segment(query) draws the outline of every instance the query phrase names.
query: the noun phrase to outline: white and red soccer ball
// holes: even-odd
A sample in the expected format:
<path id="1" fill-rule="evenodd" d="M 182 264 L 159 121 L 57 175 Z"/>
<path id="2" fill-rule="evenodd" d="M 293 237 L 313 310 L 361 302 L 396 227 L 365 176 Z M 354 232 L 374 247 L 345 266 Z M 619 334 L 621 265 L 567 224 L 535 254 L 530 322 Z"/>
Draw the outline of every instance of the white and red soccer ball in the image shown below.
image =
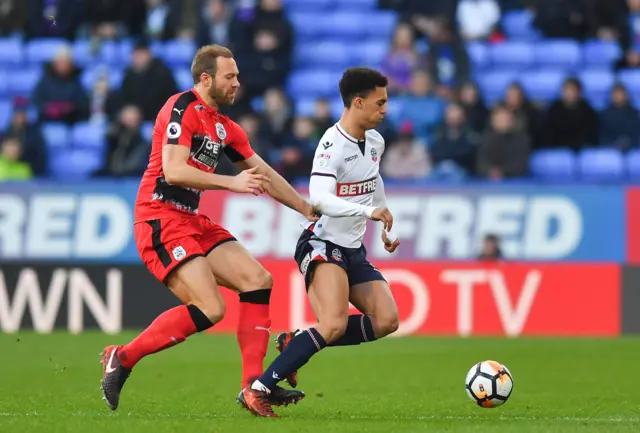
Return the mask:
<path id="1" fill-rule="evenodd" d="M 503 405 L 509 398 L 513 389 L 513 378 L 507 367 L 500 363 L 495 361 L 487 360 L 478 363 L 472 367 L 466 375 L 465 386 L 468 397 L 481 407 L 486 408 L 493 408 Z"/>

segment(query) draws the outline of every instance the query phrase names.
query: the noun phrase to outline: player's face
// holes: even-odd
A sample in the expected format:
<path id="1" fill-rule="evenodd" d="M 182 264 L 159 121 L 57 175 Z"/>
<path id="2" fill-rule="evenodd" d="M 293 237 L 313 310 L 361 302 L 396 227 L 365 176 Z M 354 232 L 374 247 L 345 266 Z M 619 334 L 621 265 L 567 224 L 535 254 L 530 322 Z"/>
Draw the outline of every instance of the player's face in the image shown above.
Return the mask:
<path id="1" fill-rule="evenodd" d="M 217 70 L 213 84 L 209 90 L 209 95 L 217 104 L 222 105 L 232 104 L 234 103 L 237 91 L 240 86 L 239 79 L 238 81 L 239 71 L 236 63 L 233 58 L 229 58 L 219 57 L 217 60 Z"/>
<path id="2" fill-rule="evenodd" d="M 357 98 L 361 101 L 356 101 L 356 105 L 361 113 L 363 122 L 368 129 L 373 129 L 383 121 L 387 110 L 387 92 L 385 87 L 378 87 L 365 98 Z"/>

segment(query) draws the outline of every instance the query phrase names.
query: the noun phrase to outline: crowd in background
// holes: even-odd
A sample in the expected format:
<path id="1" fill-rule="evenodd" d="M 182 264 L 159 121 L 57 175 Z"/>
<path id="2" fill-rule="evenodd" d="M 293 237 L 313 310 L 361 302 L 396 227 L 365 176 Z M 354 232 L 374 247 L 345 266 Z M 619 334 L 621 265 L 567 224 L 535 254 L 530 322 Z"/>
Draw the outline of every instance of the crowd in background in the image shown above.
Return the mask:
<path id="1" fill-rule="evenodd" d="M 134 37 L 137 41 L 120 88 L 110 88 L 108 75 L 97 81 L 92 90 L 86 93 L 69 49 L 57 51 L 29 99 L 16 99 L 13 119 L 2 135 L 0 159 L 0 180 L 16 180 L 47 176 L 47 149 L 42 134 L 33 122 L 63 122 L 69 124 L 90 119 L 109 122 L 105 165 L 94 176 L 140 176 L 147 165 L 150 143 L 142 132 L 143 121 L 152 121 L 167 98 L 179 90 L 171 69 L 148 48 L 151 41 L 190 37 L 200 45 L 215 43 L 231 47 L 241 71 L 242 88 L 235 105 L 221 109 L 244 127 L 254 148 L 289 180 L 307 176 L 318 139 L 335 121 L 328 100 L 317 100 L 314 116 L 299 117 L 284 89 L 291 68 L 296 40 L 294 30 L 279 0 L 0 0 L 0 37 L 20 32 L 27 38 L 65 37 L 69 39 L 86 38 L 98 45 L 104 40 Z M 379 68 L 390 78 L 389 92 L 396 121 L 387 120 L 378 128 L 388 142 L 382 165 L 384 177 L 402 179 L 479 177 L 496 180 L 528 176 L 528 159 L 532 150 L 549 146 L 579 149 L 588 146 L 613 146 L 625 150 L 640 144 L 640 116 L 623 85 L 615 84 L 606 107 L 598 112 L 582 95 L 580 82 L 572 77 L 564 83 L 560 98 L 545 106 L 539 103 L 516 82 L 510 85 L 502 101 L 487 107 L 472 79 L 471 61 L 464 42 L 478 40 L 499 44 L 506 38 L 500 27 L 500 15 L 511 9 L 530 8 L 535 15 L 534 24 L 546 37 L 617 40 L 624 52 L 616 67 L 631 68 L 640 66 L 640 54 L 633 45 L 640 40 L 640 30 L 631 25 L 629 17 L 640 15 L 640 0 L 379 0 L 379 8 L 397 10 L 402 16 L 391 38 L 389 51 Z M 37 120 L 28 118 L 28 106 L 36 106 Z M 219 165 L 219 172 L 230 173 L 234 170 L 228 163 Z M 257 111 L 252 100 L 262 97 L 264 107 Z M 56 26 L 41 25 L 48 18 L 56 19 Z"/>

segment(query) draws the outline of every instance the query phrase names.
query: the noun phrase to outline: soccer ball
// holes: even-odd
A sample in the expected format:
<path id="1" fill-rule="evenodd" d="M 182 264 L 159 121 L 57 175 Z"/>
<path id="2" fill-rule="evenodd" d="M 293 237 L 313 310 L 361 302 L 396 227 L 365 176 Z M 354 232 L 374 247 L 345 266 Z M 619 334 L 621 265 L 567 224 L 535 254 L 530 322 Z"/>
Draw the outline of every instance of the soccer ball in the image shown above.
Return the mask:
<path id="1" fill-rule="evenodd" d="M 513 378 L 507 367 L 500 363 L 495 361 L 487 360 L 474 365 L 469 371 L 466 376 L 465 388 L 469 397 L 480 406 L 484 408 L 492 408 L 503 405 L 511 395 L 513 387 Z"/>

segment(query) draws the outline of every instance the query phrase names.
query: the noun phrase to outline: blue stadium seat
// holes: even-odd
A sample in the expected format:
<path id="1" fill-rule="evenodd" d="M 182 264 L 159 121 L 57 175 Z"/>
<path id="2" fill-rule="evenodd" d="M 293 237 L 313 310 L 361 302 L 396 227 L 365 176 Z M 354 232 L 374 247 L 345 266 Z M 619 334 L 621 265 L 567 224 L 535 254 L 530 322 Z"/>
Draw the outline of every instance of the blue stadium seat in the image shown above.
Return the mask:
<path id="1" fill-rule="evenodd" d="M 290 95 L 295 98 L 312 97 L 328 97 L 334 96 L 339 93 L 338 85 L 342 72 L 338 71 L 323 70 L 303 71 L 298 70 L 291 73 L 288 80 L 287 90 Z"/>
<path id="2" fill-rule="evenodd" d="M 327 15 L 321 15 L 314 13 L 305 12 L 303 13 L 294 13 L 288 14 L 297 37 L 296 38 L 300 40 L 313 40 L 312 38 L 316 37 L 328 31 L 333 29 L 333 27 L 327 18 Z"/>
<path id="3" fill-rule="evenodd" d="M 103 165 L 104 156 L 101 150 L 91 149 L 75 149 L 57 152 L 50 155 L 49 162 L 49 167 L 51 175 L 55 178 L 69 180 L 82 180 L 90 177 L 92 173 L 99 169 Z"/>
<path id="4" fill-rule="evenodd" d="M 295 109 L 296 115 L 301 116 L 312 116 L 314 113 L 316 101 L 316 98 L 300 98 L 295 101 Z"/>
<path id="5" fill-rule="evenodd" d="M 378 22 L 378 18 L 373 13 L 349 11 L 350 12 L 337 12 L 327 15 L 331 20 L 331 25 L 324 24 L 323 35 L 341 38 L 348 38 L 355 39 L 363 37 L 367 34 L 367 30 L 372 27 L 376 30 L 373 34 L 377 35 L 386 33 L 384 29 L 379 27 L 388 26 L 388 23 Z M 369 24 L 373 22 L 377 23 L 374 27 Z"/>
<path id="6" fill-rule="evenodd" d="M 507 70 L 498 70 L 480 74 L 477 78 L 478 85 L 483 97 L 487 103 L 494 102 L 503 98 L 508 86 L 520 77 L 519 71 Z"/>
<path id="7" fill-rule="evenodd" d="M 513 40 L 532 40 L 537 39 L 540 35 L 538 31 L 533 26 L 533 22 L 534 16 L 529 10 L 519 10 L 517 11 L 512 11 L 504 14 L 502 18 L 502 27 L 508 39 Z"/>
<path id="8" fill-rule="evenodd" d="M 617 149 L 588 149 L 581 151 L 578 157 L 578 162 L 582 179 L 594 181 L 617 181 L 622 179 L 625 174 L 625 166 L 623 154 Z"/>
<path id="9" fill-rule="evenodd" d="M 160 51 L 160 56 L 167 64 L 171 65 L 184 66 L 186 65 L 190 67 L 195 53 L 197 49 L 194 41 L 190 40 L 173 40 L 165 42 L 165 43 L 161 52 Z"/>
<path id="10" fill-rule="evenodd" d="M 0 53 L 3 53 L 0 57 L 0 66 L 18 66 L 22 64 L 24 60 L 24 48 L 22 43 L 20 39 L 14 38 L 0 38 Z"/>
<path id="11" fill-rule="evenodd" d="M 607 107 L 610 103 L 610 98 L 608 90 L 607 92 L 584 92 L 585 100 L 586 98 L 595 110 L 600 111 Z"/>
<path id="12" fill-rule="evenodd" d="M 377 0 L 358 0 L 340 1 L 338 0 L 335 5 L 336 8 L 340 10 L 358 10 L 362 11 L 367 10 L 371 10 L 375 9 L 377 4 Z"/>
<path id="13" fill-rule="evenodd" d="M 57 150 L 69 147 L 71 146 L 71 140 L 69 128 L 65 124 L 49 122 L 42 125 L 41 130 L 46 144 L 48 148 Z"/>
<path id="14" fill-rule="evenodd" d="M 7 93 L 13 95 L 30 97 L 32 93 L 39 81 L 42 74 L 42 69 L 39 65 L 34 67 L 22 68 L 18 70 L 12 70 L 11 72 L 7 72 L 6 77 Z"/>
<path id="15" fill-rule="evenodd" d="M 569 70 L 577 68 L 580 64 L 582 59 L 580 46 L 577 41 L 569 40 L 554 40 L 551 39 L 543 41 L 538 41 L 535 45 L 535 62 L 541 66 L 552 66 Z"/>
<path id="16" fill-rule="evenodd" d="M 479 42 L 470 42 L 466 44 L 467 53 L 469 57 L 470 63 L 477 69 L 484 69 L 490 66 L 491 62 L 490 51 L 486 44 Z"/>
<path id="17" fill-rule="evenodd" d="M 576 156 L 570 149 L 554 149 L 552 150 L 542 150 L 534 153 L 530 159 L 530 168 L 533 175 L 538 178 L 546 180 L 555 180 L 562 181 L 571 180 L 575 178 L 577 174 Z"/>
<path id="18" fill-rule="evenodd" d="M 583 61 L 586 66 L 591 67 L 609 67 L 621 57 L 622 51 L 618 43 L 613 41 L 593 40 L 583 44 Z"/>
<path id="19" fill-rule="evenodd" d="M 11 120 L 13 112 L 13 103 L 9 100 L 0 100 L 0 132 L 7 128 Z"/>
<path id="20" fill-rule="evenodd" d="M 627 173 L 629 178 L 635 180 L 640 180 L 640 150 L 632 150 L 627 153 L 625 163 L 626 161 L 626 167 Z"/>
<path id="21" fill-rule="evenodd" d="M 629 93 L 636 93 L 640 92 L 640 69 L 626 69 L 618 72 L 618 79 L 621 83 L 625 85 Z"/>
<path id="22" fill-rule="evenodd" d="M 371 39 L 361 45 L 355 52 L 357 59 L 355 63 L 365 66 L 376 68 L 379 68 L 389 51 L 390 47 L 388 40 L 376 39 Z"/>
<path id="23" fill-rule="evenodd" d="M 396 13 L 392 11 L 375 11 L 377 12 L 366 13 L 362 17 L 362 23 L 365 33 L 370 37 L 380 37 L 382 34 L 391 37 L 392 33 L 398 22 L 398 17 Z"/>
<path id="24" fill-rule="evenodd" d="M 12 93 L 12 89 L 9 88 L 8 83 L 8 75 L 10 74 L 3 69 L 0 69 L 0 97 L 10 96 Z"/>
<path id="25" fill-rule="evenodd" d="M 81 75 L 81 82 L 84 88 L 88 91 L 92 90 L 98 80 L 101 76 L 105 76 L 108 78 L 110 89 L 117 89 L 121 86 L 124 76 L 124 74 L 122 70 L 113 67 L 101 66 L 91 67 L 84 70 Z"/>
<path id="26" fill-rule="evenodd" d="M 194 85 L 193 77 L 189 68 L 182 68 L 174 70 L 173 74 L 179 91 L 186 91 L 192 88 Z"/>
<path id="27" fill-rule="evenodd" d="M 74 125 L 71 129 L 71 139 L 72 143 L 75 148 L 86 148 L 105 149 L 105 142 L 106 126 L 102 124 L 86 122 L 81 122 Z"/>
<path id="28" fill-rule="evenodd" d="M 49 61 L 53 58 L 62 47 L 69 45 L 69 42 L 63 39 L 34 39 L 27 43 L 26 50 L 27 60 L 33 64 L 37 64 Z"/>
<path id="29" fill-rule="evenodd" d="M 73 45 L 73 59 L 77 66 L 84 67 L 97 64 L 110 64 L 119 63 L 120 59 L 119 55 L 120 47 L 118 43 L 111 41 L 106 41 L 97 46 L 89 40 L 78 40 Z"/>
<path id="30" fill-rule="evenodd" d="M 291 13 L 302 12 L 314 12 L 312 11 L 322 12 L 330 10 L 336 6 L 336 0 L 284 0 L 284 6 L 287 12 Z"/>
<path id="31" fill-rule="evenodd" d="M 305 68 L 312 68 L 316 66 L 335 67 L 345 67 L 351 64 L 353 59 L 353 52 L 352 48 L 339 41 L 320 41 L 316 42 L 304 42 L 296 44 L 295 54 L 296 64 Z"/>
<path id="32" fill-rule="evenodd" d="M 582 82 L 584 93 L 608 93 L 614 84 L 615 80 L 614 74 L 608 70 L 595 69 L 597 70 L 589 70 L 581 71 L 578 75 L 578 79 Z"/>
<path id="33" fill-rule="evenodd" d="M 145 121 L 142 126 L 141 131 L 142 137 L 146 140 L 150 142 L 151 142 L 153 133 L 154 125 L 155 124 L 151 121 Z"/>
<path id="34" fill-rule="evenodd" d="M 566 77 L 566 73 L 560 70 L 541 70 L 529 72 L 523 75 L 521 82 L 524 89 L 532 100 L 550 101 L 555 98 L 559 97 L 563 81 Z"/>
<path id="35" fill-rule="evenodd" d="M 527 42 L 507 42 L 490 46 L 489 51 L 491 60 L 494 66 L 499 67 L 520 68 L 524 69 L 532 65 L 534 61 L 534 50 L 532 45 Z"/>

